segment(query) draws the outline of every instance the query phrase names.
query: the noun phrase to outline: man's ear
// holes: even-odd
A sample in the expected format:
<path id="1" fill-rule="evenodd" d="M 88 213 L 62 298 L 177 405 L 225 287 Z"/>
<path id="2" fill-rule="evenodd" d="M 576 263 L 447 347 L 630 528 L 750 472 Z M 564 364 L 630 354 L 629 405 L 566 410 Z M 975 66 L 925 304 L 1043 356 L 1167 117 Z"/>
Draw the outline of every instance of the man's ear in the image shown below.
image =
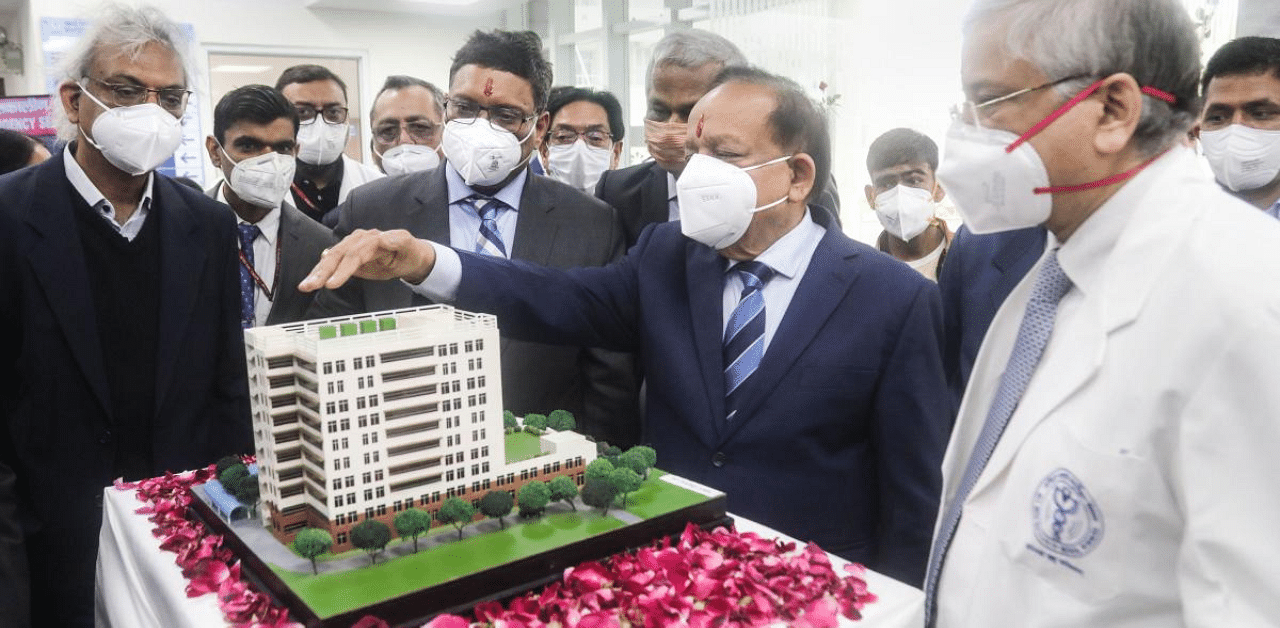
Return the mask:
<path id="1" fill-rule="evenodd" d="M 82 89 L 78 84 L 73 81 L 68 80 L 59 85 L 59 95 L 60 99 L 69 121 L 78 125 L 80 120 L 79 111 L 80 98 L 82 94 Z"/>
<path id="2" fill-rule="evenodd" d="M 206 137 L 206 149 L 213 165 L 221 171 L 222 166 L 222 156 L 221 156 L 218 144 L 213 136 L 210 135 Z"/>
<path id="3" fill-rule="evenodd" d="M 871 185 L 864 185 L 864 192 L 869 206 L 874 209 L 875 207 L 875 188 Z"/>
<path id="4" fill-rule="evenodd" d="M 788 197 L 793 202 L 804 203 L 815 187 L 816 165 L 811 156 L 806 153 L 796 153 L 790 161 L 792 176 Z"/>
<path id="5" fill-rule="evenodd" d="M 933 194 L 932 199 L 935 203 L 940 202 L 945 198 L 945 190 L 940 183 L 935 180 Z"/>
<path id="6" fill-rule="evenodd" d="M 1144 104 L 1141 89 L 1135 79 L 1127 73 L 1117 73 L 1106 78 L 1097 93 L 1102 103 L 1102 112 L 1098 119 L 1094 139 L 1094 147 L 1100 154 L 1112 155 L 1121 152 L 1129 145 L 1141 117 Z"/>
<path id="7" fill-rule="evenodd" d="M 619 167 L 620 159 L 622 152 L 623 144 L 620 140 L 613 143 L 612 157 L 610 167 L 610 169 L 616 169 Z"/>

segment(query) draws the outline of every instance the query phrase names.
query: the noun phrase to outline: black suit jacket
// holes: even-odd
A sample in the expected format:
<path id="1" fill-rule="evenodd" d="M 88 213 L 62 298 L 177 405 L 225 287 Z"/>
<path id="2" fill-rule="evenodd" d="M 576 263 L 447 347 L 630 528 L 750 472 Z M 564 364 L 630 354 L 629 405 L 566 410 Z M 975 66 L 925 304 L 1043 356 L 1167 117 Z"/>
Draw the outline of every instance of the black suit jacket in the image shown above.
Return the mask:
<path id="1" fill-rule="evenodd" d="M 1043 226 L 1000 233 L 975 235 L 962 225 L 953 240 L 938 279 L 943 304 L 945 341 L 944 358 L 948 380 L 957 408 L 986 332 L 996 313 L 1006 298 L 1043 253 L 1047 235 Z"/>
<path id="2" fill-rule="evenodd" d="M 32 608 L 42 625 L 92 626 L 95 563 L 103 488 L 112 483 L 116 440 L 107 372 L 115 361 L 101 350 L 87 264 L 74 213 L 76 192 L 67 179 L 61 154 L 44 163 L 0 178 L 0 314 L 0 480 L 7 465 L 16 479 L 11 491 L 0 481 L 0 517 L 17 510 L 29 559 Z M 160 305 L 156 373 L 137 376 L 155 380 L 155 409 L 151 430 L 155 475 L 203 466 L 225 455 L 252 451 L 243 340 L 240 328 L 235 227 L 231 216 L 222 205 L 164 176 L 155 175 L 151 219 L 160 218 Z M 0 592 L 21 589 L 11 573 L 0 573 Z M 0 538 L 12 523 L 0 521 Z M 0 541 L 0 549 L 14 551 L 13 544 Z M 0 565 L 18 561 L 7 556 Z"/>
<path id="3" fill-rule="evenodd" d="M 318 261 L 322 251 L 337 242 L 330 229 L 309 218 L 287 201 L 281 204 L 280 233 L 279 280 L 265 325 L 274 325 L 305 320 L 318 292 L 303 293 L 296 286 L 303 280 Z M 220 188 L 225 182 L 221 181 L 207 192 L 208 197 L 216 199 Z"/>
<path id="4" fill-rule="evenodd" d="M 604 171 L 595 189 L 595 196 L 617 209 L 625 228 L 627 247 L 635 244 L 644 228 L 650 224 L 667 222 L 670 216 L 667 172 L 653 160 L 621 169 Z M 831 214 L 836 224 L 840 224 L 840 203 L 835 181 L 833 176 L 825 187 L 811 199 L 812 204 L 820 206 Z"/>
<path id="5" fill-rule="evenodd" d="M 503 406 L 518 415 L 564 409 L 576 414 L 580 431 L 623 447 L 639 443 L 639 396 L 632 356 L 604 351 L 512 340 L 502 337 Z M 604 265 L 623 253 L 622 227 L 614 210 L 599 201 L 557 181 L 529 173 L 522 195 L 511 257 L 559 268 Z M 443 243 L 450 243 L 448 193 L 445 172 L 447 164 L 431 171 L 378 179 L 355 189 L 339 209 L 339 222 L 333 233 L 340 238 L 359 228 L 386 230 L 407 229 L 416 237 Z M 335 294 L 319 296 L 313 315 L 328 316 L 402 308 L 428 303 L 400 281 L 376 282 L 364 282 L 360 295 Z M 499 320 L 500 330 L 511 322 Z M 554 301 L 557 295 L 547 294 L 548 301 Z"/>

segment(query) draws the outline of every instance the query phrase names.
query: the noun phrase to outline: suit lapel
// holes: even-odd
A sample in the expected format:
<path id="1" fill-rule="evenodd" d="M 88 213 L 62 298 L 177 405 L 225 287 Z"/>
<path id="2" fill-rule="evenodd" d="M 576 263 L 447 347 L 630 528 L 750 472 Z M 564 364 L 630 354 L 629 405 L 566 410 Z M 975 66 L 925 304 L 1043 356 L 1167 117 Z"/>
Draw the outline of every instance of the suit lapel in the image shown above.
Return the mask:
<path id="1" fill-rule="evenodd" d="M 176 185 L 163 176 L 154 174 L 154 203 L 152 215 L 160 218 L 161 260 L 159 327 L 157 365 L 156 411 L 160 412 L 164 405 L 165 396 L 174 375 L 181 368 L 177 361 L 178 351 L 197 300 L 201 277 L 207 255 L 206 247 L 202 241 L 200 225 L 195 218 L 194 212 L 171 186 Z M 228 250 L 226 254 L 231 255 L 234 251 Z"/>
<path id="2" fill-rule="evenodd" d="M 67 180 L 62 155 L 56 155 L 41 168 L 31 209 L 26 218 L 27 223 L 43 237 L 43 241 L 30 249 L 31 269 L 43 289 L 50 307 L 62 330 L 69 348 L 107 417 L 111 417 L 111 404 L 97 324 L 97 314 L 93 301 L 85 258 L 73 212 L 77 211 L 76 192 Z"/>
<path id="3" fill-rule="evenodd" d="M 846 262 L 857 257 L 857 252 L 841 243 L 829 224 L 824 224 L 828 229 L 815 250 L 809 265 L 757 370 L 745 383 L 738 416 L 731 422 L 723 435 L 723 440 L 728 440 L 745 424 L 757 417 L 767 398 L 796 364 L 799 358 L 822 330 L 826 322 L 839 306 L 858 275 L 857 266 Z"/>
<path id="4" fill-rule="evenodd" d="M 642 225 L 667 222 L 669 218 L 669 193 L 667 172 L 654 162 L 650 166 L 648 177 L 641 191 L 641 201 Z"/>
<path id="5" fill-rule="evenodd" d="M 1026 259 L 1030 259 L 1030 265 L 1034 265 L 1043 252 L 1047 236 L 1042 231 L 1039 238 L 1011 238 L 992 256 L 991 263 L 997 272 L 998 278 L 995 283 L 995 289 L 987 293 L 992 313 L 1003 303 L 1004 296 L 1009 294 L 1017 283 L 1026 275 L 1010 272 Z"/>
<path id="6" fill-rule="evenodd" d="M 303 268 L 298 257 L 300 251 L 304 245 L 300 235 L 299 220 L 311 220 L 287 202 L 282 203 L 277 235 L 280 253 L 277 262 L 279 268 L 277 285 L 272 286 L 273 296 L 266 325 L 278 324 L 277 318 L 302 309 L 296 306 L 301 296 L 296 289 L 285 289 L 294 286 L 301 282 L 310 268 Z"/>
<path id="7" fill-rule="evenodd" d="M 555 208 L 543 180 L 529 171 L 521 198 L 516 227 L 515 241 L 510 257 L 543 265 L 549 264 L 556 242 L 558 227 L 552 215 Z"/>
<path id="8" fill-rule="evenodd" d="M 448 166 L 443 164 L 432 171 L 420 176 L 421 184 L 414 194 L 414 203 L 407 208 L 403 224 L 409 225 L 409 229 L 415 236 L 442 243 L 450 243 L 450 228 L 448 191 L 445 170 Z"/>
<path id="9" fill-rule="evenodd" d="M 690 325 L 694 338 L 694 348 L 704 386 L 703 393 L 710 407 L 710 425 L 695 425 L 704 442 L 709 444 L 720 442 L 726 414 L 722 348 L 723 324 L 723 307 L 722 302 L 725 262 L 713 249 L 689 240 L 686 244 L 686 280 L 690 310 Z"/>

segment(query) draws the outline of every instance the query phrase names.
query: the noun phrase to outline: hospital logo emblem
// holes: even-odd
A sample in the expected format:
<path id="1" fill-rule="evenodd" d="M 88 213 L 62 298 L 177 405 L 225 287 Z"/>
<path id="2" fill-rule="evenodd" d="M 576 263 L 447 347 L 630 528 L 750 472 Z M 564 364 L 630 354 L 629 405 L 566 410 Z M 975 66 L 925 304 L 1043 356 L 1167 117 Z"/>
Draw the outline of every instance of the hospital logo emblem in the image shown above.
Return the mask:
<path id="1" fill-rule="evenodd" d="M 1073 558 L 1083 557 L 1095 548 L 1102 539 L 1104 532 L 1104 519 L 1097 503 L 1077 477 L 1066 469 L 1057 469 L 1048 475 L 1037 487 L 1032 502 L 1032 524 L 1037 541 L 1044 547 L 1056 553 Z"/>

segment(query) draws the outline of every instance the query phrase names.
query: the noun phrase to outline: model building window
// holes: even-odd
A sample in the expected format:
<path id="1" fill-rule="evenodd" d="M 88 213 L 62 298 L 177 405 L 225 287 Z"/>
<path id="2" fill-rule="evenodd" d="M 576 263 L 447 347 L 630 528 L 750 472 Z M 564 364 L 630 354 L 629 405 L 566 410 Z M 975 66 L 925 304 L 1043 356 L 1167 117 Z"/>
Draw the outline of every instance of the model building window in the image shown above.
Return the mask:
<path id="1" fill-rule="evenodd" d="M 482 440 L 486 438 L 486 430 L 487 429 L 483 428 L 480 431 L 480 439 Z"/>
<path id="2" fill-rule="evenodd" d="M 371 507 L 367 507 L 365 511 L 365 515 L 366 519 L 371 518 L 374 516 L 374 509 Z"/>
<path id="3" fill-rule="evenodd" d="M 332 414 L 336 413 L 336 402 L 326 402 L 326 414 Z"/>
<path id="4" fill-rule="evenodd" d="M 486 380 L 485 376 L 482 375 L 477 378 L 477 382 L 480 387 L 484 387 L 486 384 Z"/>
<path id="5" fill-rule="evenodd" d="M 345 371 L 345 360 L 338 360 L 335 364 L 335 370 L 340 373 Z"/>
<path id="6" fill-rule="evenodd" d="M 333 370 L 332 366 L 332 362 L 324 362 L 323 365 L 323 373 L 327 375 L 332 374 Z"/>
<path id="7" fill-rule="evenodd" d="M 368 444 L 369 446 L 369 434 L 366 433 L 362 435 L 362 444 L 367 446 Z"/>
<path id="8" fill-rule="evenodd" d="M 342 488 L 342 482 L 340 478 L 338 478 L 333 480 L 333 489 L 337 490 Z"/>
<path id="9" fill-rule="evenodd" d="M 368 397 L 369 401 L 369 405 L 372 407 L 378 406 L 378 399 L 377 395 L 372 395 Z"/>
<path id="10" fill-rule="evenodd" d="M 375 493 L 378 498 L 385 498 L 385 487 L 376 487 Z M 385 514 L 385 510 L 383 510 L 378 514 Z M 385 506 L 380 507 L 385 509 Z"/>
<path id="11" fill-rule="evenodd" d="M 342 381 L 338 381 L 336 382 L 337 392 L 340 393 L 344 392 L 344 382 Z"/>
<path id="12" fill-rule="evenodd" d="M 337 544 L 343 544 L 347 542 L 348 537 L 347 533 L 339 533 L 337 536 Z"/>
<path id="13" fill-rule="evenodd" d="M 371 425 L 378 425 L 380 421 L 379 413 L 375 412 L 370 414 L 370 421 Z"/>
<path id="14" fill-rule="evenodd" d="M 375 470 L 374 475 L 375 481 L 382 481 L 384 476 L 383 471 L 381 470 Z"/>
<path id="15" fill-rule="evenodd" d="M 328 433 L 335 433 L 337 429 L 337 421 L 329 421 L 327 424 Z"/>
<path id="16" fill-rule="evenodd" d="M 455 356 L 458 352 L 458 344 L 456 343 L 451 343 L 450 348 L 450 354 Z"/>
<path id="17" fill-rule="evenodd" d="M 377 508 L 377 513 L 380 517 L 381 516 L 386 514 L 386 506 L 384 505 L 379 505 Z"/>
<path id="18" fill-rule="evenodd" d="M 336 507 L 340 507 L 344 505 L 344 499 L 342 495 L 336 495 L 334 502 Z"/>
<path id="19" fill-rule="evenodd" d="M 373 489 L 364 489 L 364 501 L 373 501 Z"/>
<path id="20" fill-rule="evenodd" d="M 378 451 L 374 451 L 372 456 L 373 460 L 373 462 L 378 462 L 379 460 L 379 453 Z"/>
<path id="21" fill-rule="evenodd" d="M 487 393 L 480 393 L 479 396 L 479 404 L 483 404 L 487 403 Z"/>
<path id="22" fill-rule="evenodd" d="M 344 525 L 346 520 L 345 514 L 338 514 L 335 519 L 335 525 Z"/>
<path id="23" fill-rule="evenodd" d="M 473 351 L 474 345 L 472 341 L 466 341 L 464 344 L 464 350 L 465 352 L 469 352 Z"/>
<path id="24" fill-rule="evenodd" d="M 347 476 L 345 480 L 345 486 L 348 488 L 352 488 L 355 482 L 355 478 L 353 474 L 352 476 Z"/>
<path id="25" fill-rule="evenodd" d="M 335 451 L 339 449 L 340 440 L 336 439 L 336 438 L 331 441 L 331 449 Z"/>
<path id="26" fill-rule="evenodd" d="M 349 410 L 349 405 L 348 401 L 344 399 L 338 402 L 338 408 L 339 412 L 345 412 Z"/>
<path id="27" fill-rule="evenodd" d="M 340 428 L 342 431 L 346 431 L 350 429 L 350 418 L 344 418 L 340 420 Z M 342 408 L 342 402 L 339 402 L 339 408 L 345 410 L 345 408 Z"/>
<path id="28" fill-rule="evenodd" d="M 365 409 L 367 405 L 365 397 L 357 397 L 357 410 Z"/>
<path id="29" fill-rule="evenodd" d="M 366 484 L 372 482 L 372 476 L 371 472 L 364 472 L 362 475 L 362 482 Z"/>
<path id="30" fill-rule="evenodd" d="M 360 370 L 363 365 L 363 357 L 357 357 L 353 359 L 353 370 Z"/>

